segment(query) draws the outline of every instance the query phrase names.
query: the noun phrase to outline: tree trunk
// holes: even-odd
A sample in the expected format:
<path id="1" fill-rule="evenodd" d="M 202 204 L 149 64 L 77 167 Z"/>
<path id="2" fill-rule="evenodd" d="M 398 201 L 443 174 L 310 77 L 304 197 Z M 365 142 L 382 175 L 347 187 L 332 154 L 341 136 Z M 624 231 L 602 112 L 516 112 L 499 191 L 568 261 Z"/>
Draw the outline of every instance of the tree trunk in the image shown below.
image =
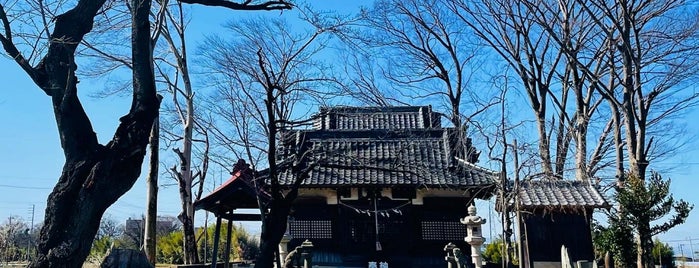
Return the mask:
<path id="1" fill-rule="evenodd" d="M 194 214 L 192 188 L 193 182 L 193 176 L 191 168 L 193 133 L 193 123 L 194 125 L 192 95 L 188 95 L 187 98 L 185 122 L 183 122 L 184 126 L 183 151 L 175 150 L 180 159 L 180 169 L 177 175 L 180 189 L 180 197 L 182 205 L 182 211 L 179 218 L 183 225 L 184 239 L 184 260 L 185 264 L 194 264 L 199 263 L 196 244 L 196 240 L 194 230 Z"/>
<path id="2" fill-rule="evenodd" d="M 196 239 L 194 229 L 194 224 L 193 220 L 185 211 L 192 207 L 191 198 L 189 203 L 183 202 L 182 207 L 183 211 L 178 217 L 181 222 L 183 226 L 184 238 L 184 250 L 185 264 L 193 264 L 198 263 L 198 256 L 196 246 Z"/>
<path id="3" fill-rule="evenodd" d="M 653 258 L 652 257 L 653 242 L 652 239 L 650 225 L 650 219 L 638 221 L 638 237 L 639 241 L 637 243 L 637 268 L 653 268 L 655 267 Z"/>
<path id="4" fill-rule="evenodd" d="M 188 73 L 184 43 L 184 36 L 181 34 L 182 50 L 182 57 L 178 59 L 178 66 L 181 71 L 185 87 L 186 108 L 184 121 L 183 123 L 184 127 L 183 150 L 180 156 L 181 160 L 180 168 L 181 188 L 181 198 L 183 209 L 183 227 L 185 236 L 184 239 L 185 264 L 194 264 L 199 262 L 194 231 L 194 214 L 192 187 L 193 185 L 192 162 L 193 131 L 194 123 L 194 108 L 193 99 L 194 97 Z M 203 179 L 199 183 L 203 185 Z"/>
<path id="5" fill-rule="evenodd" d="M 612 111 L 613 121 L 613 130 L 615 150 L 615 176 L 617 180 L 617 187 L 623 187 L 624 181 L 624 151 L 623 149 L 624 145 L 622 137 L 621 124 L 621 117 L 618 108 L 612 103 L 610 106 Z"/>
<path id="6" fill-rule="evenodd" d="M 550 146 L 550 141 L 547 134 L 546 129 L 546 123 L 545 114 L 537 112 L 536 114 L 537 118 L 537 126 L 539 138 L 539 151 L 542 167 L 542 171 L 546 176 L 550 176 L 554 174 L 552 165 L 551 161 Z"/>
<path id="7" fill-rule="evenodd" d="M 150 141 L 150 152 L 149 171 L 147 179 L 147 214 L 146 212 L 144 247 L 145 253 L 148 260 L 154 266 L 156 262 L 156 235 L 157 213 L 158 176 L 159 158 L 159 123 L 157 117 L 151 130 Z"/>
<path id="8" fill-rule="evenodd" d="M 64 166 L 62 176 L 48 199 L 44 224 L 41 230 L 38 246 L 38 260 L 32 267 L 80 267 L 89 253 L 92 241 L 97 232 L 101 218 L 106 209 L 131 188 L 140 174 L 140 168 L 144 158 L 148 129 L 154 115 L 153 110 L 136 113 L 142 119 L 129 123 L 123 118 L 124 122 L 117 131 L 116 136 L 124 140 L 110 143 L 108 147 L 99 146 L 97 151 L 82 160 L 70 160 Z"/>
<path id="9" fill-rule="evenodd" d="M 287 216 L 290 210 L 290 205 L 287 200 L 282 199 L 280 200 L 271 200 L 270 202 L 271 210 L 264 216 L 261 234 L 260 252 L 255 261 L 255 268 L 272 268 L 274 264 L 275 253 L 278 249 L 279 245 L 287 227 Z"/>
<path id="10" fill-rule="evenodd" d="M 185 124 L 185 128 L 183 159 L 180 174 L 183 182 L 179 186 L 185 188 L 180 191 L 183 210 L 182 212 L 183 226 L 185 236 L 184 240 L 185 264 L 192 264 L 199 263 L 194 232 L 194 213 L 192 192 L 193 178 L 191 169 L 192 149 L 193 107 L 190 100 L 188 100 L 187 116 L 187 120 Z"/>
<path id="11" fill-rule="evenodd" d="M 640 174 L 638 163 L 637 150 L 638 143 L 637 137 L 636 120 L 633 97 L 635 86 L 639 81 L 634 81 L 634 73 L 641 70 L 635 70 L 633 51 L 630 46 L 632 41 L 631 30 L 631 18 L 632 14 L 627 13 L 625 8 L 629 6 L 627 1 L 621 1 L 620 5 L 624 7 L 624 11 L 621 15 L 622 23 L 619 35 L 621 39 L 622 44 L 618 46 L 621 55 L 622 63 L 622 78 L 621 83 L 622 91 L 622 98 L 621 109 L 624 117 L 626 140 L 626 145 L 629 163 L 629 173 L 636 175 L 643 180 L 645 178 L 644 174 Z M 638 105 L 642 105 L 640 102 Z"/>
<path id="12" fill-rule="evenodd" d="M 575 160 L 576 176 L 576 180 L 584 181 L 588 181 L 587 151 L 587 117 L 583 114 L 586 111 L 579 111 L 577 116 L 576 133 L 576 153 Z"/>

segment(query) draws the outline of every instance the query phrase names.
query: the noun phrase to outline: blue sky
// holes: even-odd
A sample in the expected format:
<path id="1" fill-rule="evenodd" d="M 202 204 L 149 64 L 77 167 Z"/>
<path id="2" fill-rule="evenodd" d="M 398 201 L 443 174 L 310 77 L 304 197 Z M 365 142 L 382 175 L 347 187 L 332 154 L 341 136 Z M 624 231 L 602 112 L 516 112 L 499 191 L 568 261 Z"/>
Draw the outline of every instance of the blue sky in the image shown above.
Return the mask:
<path id="1" fill-rule="evenodd" d="M 4 222 L 9 216 L 19 216 L 29 222 L 31 216 L 31 207 L 35 204 L 35 223 L 42 221 L 47 196 L 56 182 L 64 161 L 59 142 L 49 97 L 34 85 L 26 74 L 9 58 L 3 56 L 0 60 L 0 68 L 3 72 L 3 93 L 0 97 L 0 126 L 4 127 L 0 134 L 0 217 L 0 222 Z M 106 99 L 97 99 L 86 96 L 100 89 L 99 81 L 81 81 L 79 88 L 85 108 L 90 116 L 100 141 L 105 142 L 110 139 L 118 123 L 118 118 L 128 111 L 130 98 L 111 97 Z M 684 199 L 694 204 L 699 204 L 699 183 L 695 178 L 699 170 L 699 149 L 696 143 L 689 145 L 677 155 L 663 162 L 652 163 L 661 168 L 674 168 L 664 174 L 664 178 L 672 178 L 672 190 L 676 199 Z M 235 16 L 249 16 L 253 14 L 208 7 L 192 7 L 190 35 L 193 39 L 188 46 L 197 47 L 202 34 L 216 32 L 222 22 Z M 122 221 L 129 217 L 138 217 L 145 212 L 145 181 L 141 177 L 131 190 L 106 212 L 115 219 Z M 693 238 L 695 250 L 699 250 L 699 206 L 690 215 L 688 222 L 659 237 L 663 240 L 667 241 L 677 249 L 681 243 L 685 249 L 690 248 L 689 238 Z M 158 212 L 163 215 L 177 215 L 179 208 L 179 197 L 175 186 L 161 187 Z M 687 135 L 694 135 L 699 132 L 699 127 L 691 123 L 699 116 L 699 111 L 694 110 L 679 119 L 687 124 Z M 313 4 L 320 8 L 331 8 L 346 1 L 334 0 L 323 0 Z M 490 202 L 479 202 L 479 211 L 486 217 Z M 228 178 L 223 174 L 210 174 L 217 183 Z M 200 212 L 197 216 L 197 222 L 203 224 L 204 215 Z M 255 224 L 245 224 L 254 231 L 260 228 Z M 372 1 L 359 1 L 353 8 L 360 4 L 368 5 Z M 266 15 L 277 16 L 280 12 L 265 12 Z M 171 184 L 171 179 L 161 178 L 161 182 Z M 290 12 L 285 12 L 282 16 L 296 16 Z M 493 212 L 493 225 L 498 219 Z M 215 184 L 207 185 L 207 189 L 213 189 Z M 486 227 L 485 234 L 490 233 Z"/>

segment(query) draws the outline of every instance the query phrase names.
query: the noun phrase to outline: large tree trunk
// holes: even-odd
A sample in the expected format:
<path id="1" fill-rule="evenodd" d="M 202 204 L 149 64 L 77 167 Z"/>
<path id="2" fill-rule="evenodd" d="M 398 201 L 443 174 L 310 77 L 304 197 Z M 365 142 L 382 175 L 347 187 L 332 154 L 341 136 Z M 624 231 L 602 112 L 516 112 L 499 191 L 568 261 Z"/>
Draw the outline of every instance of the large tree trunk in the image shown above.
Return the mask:
<path id="1" fill-rule="evenodd" d="M 41 230 L 38 246 L 38 260 L 32 267 L 80 267 L 89 253 L 92 241 L 98 229 L 101 218 L 105 210 L 132 187 L 140 174 L 150 127 L 157 109 L 157 99 L 153 108 L 134 111 L 123 118 L 114 140 L 106 146 L 95 146 L 95 152 L 73 160 L 70 151 L 66 150 L 67 162 L 64 166 L 59 182 L 48 198 L 44 224 Z M 64 123 L 73 119 L 64 118 Z"/>
<path id="2" fill-rule="evenodd" d="M 619 4 L 624 8 L 621 17 L 621 21 L 620 37 L 622 44 L 618 46 L 622 61 L 622 77 L 621 81 L 622 93 L 622 97 L 621 110 L 624 117 L 626 140 L 625 138 L 629 164 L 629 173 L 637 176 L 643 180 L 646 174 L 641 174 L 638 163 L 637 148 L 638 145 L 635 110 L 633 96 L 636 83 L 641 82 L 634 80 L 634 73 L 641 70 L 635 70 L 634 57 L 631 45 L 632 38 L 631 33 L 631 19 L 633 15 L 628 13 L 625 8 L 629 6 L 628 1 L 623 1 Z M 638 105 L 642 105 L 640 102 Z"/>

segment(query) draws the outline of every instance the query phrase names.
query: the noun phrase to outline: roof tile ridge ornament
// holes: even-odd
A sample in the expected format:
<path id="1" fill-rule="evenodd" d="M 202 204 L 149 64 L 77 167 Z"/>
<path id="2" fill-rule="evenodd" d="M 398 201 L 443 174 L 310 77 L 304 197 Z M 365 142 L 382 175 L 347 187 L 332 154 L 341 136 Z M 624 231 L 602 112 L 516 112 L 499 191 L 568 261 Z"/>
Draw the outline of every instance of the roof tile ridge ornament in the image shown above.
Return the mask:
<path id="1" fill-rule="evenodd" d="M 236 164 L 234 164 L 233 168 L 230 174 L 234 176 L 237 172 L 246 170 L 250 169 L 250 165 L 246 163 L 246 161 L 242 159 L 239 159 Z"/>
<path id="2" fill-rule="evenodd" d="M 480 171 L 492 173 L 495 175 L 500 173 L 500 171 L 497 171 L 480 166 L 479 166 L 464 159 L 455 156 L 451 157 L 456 160 L 459 163 L 461 163 L 469 167 L 480 170 Z"/>

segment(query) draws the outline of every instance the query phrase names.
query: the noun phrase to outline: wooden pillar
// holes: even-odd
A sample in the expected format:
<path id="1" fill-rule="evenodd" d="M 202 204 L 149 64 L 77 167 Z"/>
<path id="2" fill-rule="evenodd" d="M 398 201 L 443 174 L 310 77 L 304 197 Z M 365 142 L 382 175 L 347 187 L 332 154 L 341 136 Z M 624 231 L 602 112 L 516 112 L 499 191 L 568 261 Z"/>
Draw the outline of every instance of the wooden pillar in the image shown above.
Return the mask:
<path id="1" fill-rule="evenodd" d="M 423 241 L 421 236 L 422 230 L 422 221 L 424 217 L 422 211 L 422 206 L 418 205 L 410 204 L 410 205 L 403 207 L 401 211 L 403 215 L 409 224 L 410 232 L 407 243 L 405 244 L 408 248 L 409 254 L 419 254 L 422 249 L 421 245 Z"/>
<path id="2" fill-rule="evenodd" d="M 532 267 L 533 265 L 532 261 L 530 260 L 530 256 L 529 241 L 528 237 L 527 224 L 525 220 L 522 224 L 523 224 L 523 239 L 524 237 L 523 247 L 524 251 L 523 252 L 523 259 L 520 261 L 524 262 L 526 268 Z"/>
<path id="3" fill-rule="evenodd" d="M 228 220 L 227 223 L 228 223 L 227 228 L 227 236 L 226 249 L 224 253 L 224 267 L 227 268 L 229 267 L 230 253 L 232 242 L 231 244 L 232 234 L 232 228 L 233 224 L 231 220 Z M 232 216 L 232 211 L 231 214 Z"/>
<path id="4" fill-rule="evenodd" d="M 217 219 L 215 230 L 214 239 L 214 245 L 212 257 L 212 268 L 216 268 L 217 261 L 218 247 L 219 242 L 220 238 L 220 231 L 221 223 L 222 219 L 220 215 L 216 215 Z"/>
<path id="5" fill-rule="evenodd" d="M 347 253 L 348 247 L 345 245 L 350 245 L 350 241 L 349 229 L 348 225 L 349 219 L 342 211 L 342 206 L 336 205 L 337 220 L 332 222 L 332 236 L 336 238 L 333 244 L 334 248 L 343 255 Z"/>
<path id="6" fill-rule="evenodd" d="M 417 247 L 414 245 L 420 245 L 421 241 L 421 225 L 422 215 L 418 214 L 417 207 L 411 204 L 406 206 L 401 209 L 402 217 L 404 217 L 408 223 L 409 233 L 407 236 L 408 240 L 406 244 L 409 248 L 407 249 L 410 255 L 418 253 Z"/>

